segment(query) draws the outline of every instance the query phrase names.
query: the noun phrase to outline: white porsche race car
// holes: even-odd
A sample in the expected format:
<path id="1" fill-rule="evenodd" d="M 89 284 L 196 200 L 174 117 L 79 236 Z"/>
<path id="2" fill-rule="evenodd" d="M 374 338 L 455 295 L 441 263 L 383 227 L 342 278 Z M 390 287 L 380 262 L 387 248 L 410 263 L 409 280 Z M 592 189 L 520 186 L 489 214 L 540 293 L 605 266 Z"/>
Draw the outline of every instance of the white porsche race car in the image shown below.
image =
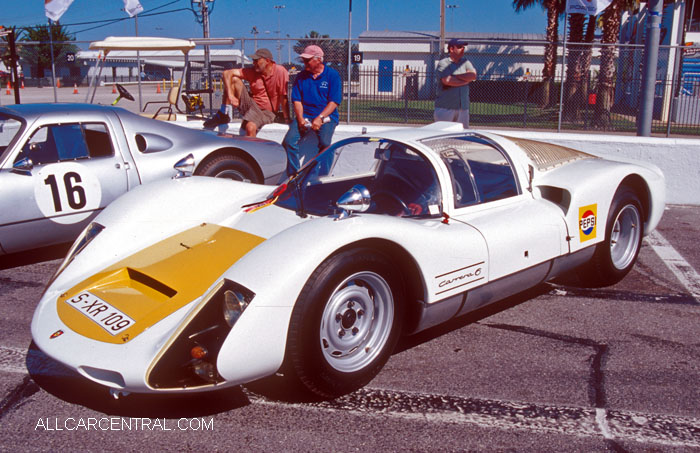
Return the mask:
<path id="1" fill-rule="evenodd" d="M 133 190 L 113 202 L 83 232 L 45 291 L 32 320 L 32 337 L 42 352 L 116 392 L 195 392 L 242 384 L 277 373 L 327 399 L 347 393 L 369 383 L 388 359 L 400 335 L 421 331 L 576 269 L 595 287 L 622 280 L 634 265 L 644 236 L 657 226 L 664 208 L 664 177 L 653 165 L 610 161 L 564 147 L 463 129 L 451 122 L 341 140 L 309 162 L 279 188 L 197 176 L 158 182 Z"/>

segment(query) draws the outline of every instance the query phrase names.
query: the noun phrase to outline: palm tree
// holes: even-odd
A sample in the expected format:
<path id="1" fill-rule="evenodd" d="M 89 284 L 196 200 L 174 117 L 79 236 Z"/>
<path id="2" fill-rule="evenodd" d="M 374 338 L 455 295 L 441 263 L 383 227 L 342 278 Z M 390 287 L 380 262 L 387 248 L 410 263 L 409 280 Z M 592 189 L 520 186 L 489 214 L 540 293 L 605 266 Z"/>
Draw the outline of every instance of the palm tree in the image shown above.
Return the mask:
<path id="1" fill-rule="evenodd" d="M 546 37 L 547 43 L 544 54 L 544 64 L 542 76 L 543 79 L 541 105 L 545 107 L 550 105 L 550 94 L 555 74 L 557 59 L 558 29 L 558 18 L 565 10 L 566 0 L 513 0 L 513 6 L 516 12 L 520 12 L 537 4 L 546 9 L 547 13 Z"/>
<path id="2" fill-rule="evenodd" d="M 585 104 L 588 92 L 588 77 L 592 55 L 592 43 L 594 38 L 596 26 L 596 16 L 592 15 L 586 16 L 582 14 L 569 14 L 569 20 L 570 30 L 569 41 L 576 44 L 569 50 L 565 88 L 565 100 L 563 112 L 564 118 L 569 121 L 576 121 L 582 108 Z"/>
<path id="3" fill-rule="evenodd" d="M 39 42 L 39 44 L 33 45 L 23 45 L 19 52 L 22 59 L 31 65 L 33 74 L 40 78 L 44 76 L 44 69 L 51 67 L 51 46 L 50 41 L 53 40 L 53 51 L 54 61 L 65 61 L 66 54 L 71 52 L 75 53 L 79 50 L 78 47 L 72 44 L 67 44 L 68 41 L 75 41 L 75 39 L 61 24 L 55 24 L 51 26 L 50 35 L 48 25 L 40 25 L 26 28 L 24 33 L 20 39 L 22 41 L 30 41 Z"/>
<path id="4" fill-rule="evenodd" d="M 611 111 L 614 100 L 614 90 L 615 86 L 617 45 L 620 29 L 623 10 L 632 9 L 637 4 L 637 0 L 613 0 L 602 14 L 602 27 L 603 31 L 602 40 L 604 46 L 601 50 L 600 69 L 597 84 L 597 99 L 593 119 L 593 125 L 603 129 L 608 129 L 611 125 Z"/>

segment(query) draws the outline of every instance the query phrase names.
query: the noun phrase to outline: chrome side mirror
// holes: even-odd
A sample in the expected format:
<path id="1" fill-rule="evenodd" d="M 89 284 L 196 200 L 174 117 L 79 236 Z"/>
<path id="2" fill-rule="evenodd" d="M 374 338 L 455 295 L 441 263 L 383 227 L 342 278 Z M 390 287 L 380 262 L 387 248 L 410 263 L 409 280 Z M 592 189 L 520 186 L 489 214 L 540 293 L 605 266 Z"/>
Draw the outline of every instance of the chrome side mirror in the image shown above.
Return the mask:
<path id="1" fill-rule="evenodd" d="M 194 172 L 195 160 L 192 154 L 190 154 L 183 158 L 174 165 L 174 169 L 179 172 L 172 178 L 175 179 L 191 176 Z"/>
<path id="2" fill-rule="evenodd" d="M 369 209 L 371 202 L 371 197 L 368 189 L 363 185 L 357 184 L 341 196 L 336 203 L 336 206 L 341 209 L 341 213 L 337 216 L 335 220 L 341 220 L 350 216 L 354 212 L 364 212 Z"/>
<path id="3" fill-rule="evenodd" d="M 34 167 L 33 161 L 29 158 L 26 157 L 21 159 L 13 164 L 13 170 L 20 173 L 28 174 Z"/>

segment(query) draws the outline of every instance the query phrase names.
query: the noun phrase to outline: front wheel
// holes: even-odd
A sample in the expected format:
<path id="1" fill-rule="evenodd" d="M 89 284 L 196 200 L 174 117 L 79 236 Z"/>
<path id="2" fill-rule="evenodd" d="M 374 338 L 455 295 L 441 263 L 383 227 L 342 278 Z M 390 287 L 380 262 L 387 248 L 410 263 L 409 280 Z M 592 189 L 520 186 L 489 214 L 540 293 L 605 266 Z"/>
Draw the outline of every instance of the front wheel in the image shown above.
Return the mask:
<path id="1" fill-rule="evenodd" d="M 621 188 L 616 194 L 613 200 L 606 224 L 606 233 L 605 240 L 597 245 L 593 258 L 585 270 L 583 275 L 586 281 L 593 286 L 605 286 L 615 284 L 624 278 L 634 265 L 641 247 L 643 225 L 641 213 L 641 204 L 637 195 L 630 188 Z"/>
<path id="2" fill-rule="evenodd" d="M 403 297 L 403 286 L 395 267 L 387 257 L 373 250 L 362 248 L 342 252 L 327 259 L 314 271 L 302 290 L 293 311 L 287 345 L 287 372 L 313 394 L 325 398 L 333 398 L 353 391 L 363 386 L 376 376 L 388 359 L 396 344 L 401 330 L 400 302 Z"/>
<path id="3" fill-rule="evenodd" d="M 219 178 L 226 178 L 245 182 L 260 183 L 264 182 L 258 176 L 252 166 L 246 161 L 239 156 L 231 155 L 221 155 L 206 160 L 195 172 L 196 175 L 216 177 Z"/>

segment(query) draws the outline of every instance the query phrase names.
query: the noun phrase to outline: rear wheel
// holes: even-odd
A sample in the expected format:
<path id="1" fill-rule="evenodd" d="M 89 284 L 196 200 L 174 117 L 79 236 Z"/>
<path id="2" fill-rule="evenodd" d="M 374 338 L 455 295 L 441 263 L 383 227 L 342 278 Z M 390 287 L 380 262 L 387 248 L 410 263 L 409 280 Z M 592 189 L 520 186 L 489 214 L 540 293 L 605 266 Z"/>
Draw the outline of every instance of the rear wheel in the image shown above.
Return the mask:
<path id="1" fill-rule="evenodd" d="M 336 397 L 353 391 L 363 386 L 376 376 L 391 355 L 399 336 L 401 328 L 401 316 L 399 302 L 404 297 L 401 281 L 390 260 L 385 256 L 373 250 L 363 248 L 342 252 L 327 259 L 313 273 L 302 290 L 293 311 L 288 338 L 287 357 L 287 371 L 311 393 L 324 398 Z"/>
<path id="2" fill-rule="evenodd" d="M 196 175 L 207 176 L 221 178 L 226 178 L 245 182 L 262 183 L 263 181 L 257 175 L 253 167 L 241 157 L 233 155 L 220 155 L 206 160 L 195 172 Z"/>
<path id="3" fill-rule="evenodd" d="M 606 224 L 606 236 L 604 241 L 597 245 L 594 255 L 588 266 L 584 270 L 584 279 L 592 286 L 607 286 L 618 282 L 627 275 L 634 265 L 641 247 L 643 225 L 641 213 L 641 204 L 637 195 L 630 188 L 624 187 L 619 189 L 613 200 Z"/>

